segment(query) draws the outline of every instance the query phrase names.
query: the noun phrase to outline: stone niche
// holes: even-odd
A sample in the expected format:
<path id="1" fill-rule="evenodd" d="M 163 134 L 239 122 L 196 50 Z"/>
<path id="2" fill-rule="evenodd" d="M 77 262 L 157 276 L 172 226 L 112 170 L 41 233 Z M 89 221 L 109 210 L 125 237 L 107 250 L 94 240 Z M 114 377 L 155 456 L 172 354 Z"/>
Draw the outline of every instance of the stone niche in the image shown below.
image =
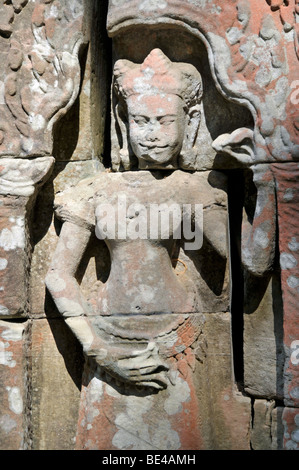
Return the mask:
<path id="1" fill-rule="evenodd" d="M 296 31 L 292 18 L 298 14 L 290 3 L 248 0 L 225 2 L 132 0 L 8 1 L 0 3 L 0 44 L 2 63 L 0 70 L 0 211 L 1 288 L 0 327 L 0 449 L 42 450 L 268 450 L 297 448 L 298 339 L 296 321 L 298 228 L 295 204 L 298 191 L 294 108 L 290 105 L 292 71 L 297 60 L 293 53 Z"/>

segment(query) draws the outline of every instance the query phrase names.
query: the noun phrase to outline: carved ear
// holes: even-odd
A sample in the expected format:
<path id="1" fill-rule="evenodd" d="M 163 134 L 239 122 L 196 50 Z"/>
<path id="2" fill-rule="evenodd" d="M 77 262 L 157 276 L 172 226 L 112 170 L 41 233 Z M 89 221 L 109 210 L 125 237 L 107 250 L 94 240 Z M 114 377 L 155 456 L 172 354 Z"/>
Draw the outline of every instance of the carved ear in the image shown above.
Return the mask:
<path id="1" fill-rule="evenodd" d="M 250 163 L 254 163 L 254 148 L 253 133 L 252 129 L 246 127 L 237 129 L 231 133 L 223 134 L 217 137 L 212 144 L 213 149 L 220 153 L 228 155 L 232 157 L 242 164 Z"/>
<path id="2" fill-rule="evenodd" d="M 187 115 L 186 119 L 184 139 L 181 151 L 179 163 L 179 167 L 183 169 L 192 170 L 196 170 L 196 165 L 197 155 L 196 148 L 194 148 L 198 132 L 201 119 L 200 103 L 190 108 Z"/>
<path id="3" fill-rule="evenodd" d="M 128 140 L 128 132 L 126 120 L 122 107 L 120 103 L 114 104 L 114 110 L 113 117 L 115 121 L 114 126 L 112 126 L 113 131 L 111 136 L 113 141 L 111 152 L 112 169 L 115 171 L 119 171 L 122 167 L 125 170 L 130 170 L 131 166 L 129 145 Z"/>
<path id="4" fill-rule="evenodd" d="M 191 108 L 190 109 L 188 113 L 188 120 L 186 124 L 186 128 L 183 148 L 185 149 L 183 150 L 188 150 L 192 149 L 195 143 L 200 123 L 201 117 L 200 105 L 196 105 Z"/>

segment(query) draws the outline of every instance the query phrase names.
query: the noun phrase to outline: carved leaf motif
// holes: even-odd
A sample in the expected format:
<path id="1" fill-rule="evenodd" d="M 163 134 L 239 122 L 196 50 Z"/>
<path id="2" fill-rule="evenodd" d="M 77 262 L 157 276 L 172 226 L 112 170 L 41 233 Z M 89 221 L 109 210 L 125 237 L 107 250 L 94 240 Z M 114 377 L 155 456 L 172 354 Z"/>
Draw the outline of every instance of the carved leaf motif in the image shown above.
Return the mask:
<path id="1" fill-rule="evenodd" d="M 12 2 L 15 13 L 19 13 L 25 7 L 28 2 L 28 0 L 12 0 Z"/>
<path id="2" fill-rule="evenodd" d="M 11 36 L 13 29 L 13 23 L 15 18 L 15 14 L 19 14 L 22 10 L 27 4 L 29 0 L 2 0 L 0 7 L 0 36 L 8 38 Z"/>
<path id="3" fill-rule="evenodd" d="M 17 73 L 12 73 L 7 76 L 5 83 L 5 100 L 8 107 L 15 119 L 15 124 L 20 133 L 28 138 L 30 132 L 29 127 L 27 121 L 27 115 L 22 107 L 22 105 L 18 91 L 18 77 Z"/>
<path id="4" fill-rule="evenodd" d="M 49 128 L 51 125 L 50 121 L 58 111 L 66 106 L 73 96 L 80 69 L 77 57 L 78 47 L 74 46 L 71 52 L 66 51 L 60 52 L 55 50 L 52 45 L 50 35 L 54 20 L 59 21 L 59 13 L 57 18 L 51 17 L 47 20 L 43 14 L 43 20 L 38 22 L 33 21 L 32 28 L 36 43 L 30 57 L 36 92 L 39 96 L 39 100 L 38 107 L 35 106 L 35 114 L 42 115 Z M 22 95 L 25 107 L 29 99 L 31 106 L 34 102 L 34 98 L 35 92 L 32 92 L 32 85 L 23 90 Z"/>
<path id="5" fill-rule="evenodd" d="M 80 80 L 80 65 L 78 59 L 78 51 L 82 42 L 81 23 L 83 12 L 82 5 L 75 1 L 70 7 L 69 2 L 58 2 L 54 0 L 43 0 L 34 4 L 31 23 L 32 38 L 33 42 L 28 52 L 27 45 L 20 44 L 13 36 L 8 57 L 8 65 L 10 70 L 5 79 L 4 92 L 5 102 L 13 117 L 15 126 L 20 136 L 21 152 L 38 154 L 50 153 L 52 138 L 51 132 L 54 122 L 67 111 L 77 96 Z M 10 13 L 9 21 L 12 22 L 15 14 L 19 13 L 29 0 L 10 0 L 8 5 L 0 5 L 0 9 L 8 6 Z M 65 38 L 65 43 L 60 41 L 62 34 Z"/>
<path id="6" fill-rule="evenodd" d="M 14 20 L 14 10 L 12 6 L 8 5 L 3 2 L 3 4 L 0 4 L 0 35 L 4 37 L 10 37 L 10 36 L 12 32 L 12 24 Z"/>

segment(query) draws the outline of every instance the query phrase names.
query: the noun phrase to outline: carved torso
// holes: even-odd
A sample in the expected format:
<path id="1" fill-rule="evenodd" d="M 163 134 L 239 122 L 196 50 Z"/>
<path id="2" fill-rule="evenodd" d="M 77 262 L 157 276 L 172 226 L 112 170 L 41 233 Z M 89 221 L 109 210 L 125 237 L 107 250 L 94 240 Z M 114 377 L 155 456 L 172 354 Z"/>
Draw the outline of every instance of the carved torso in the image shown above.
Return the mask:
<path id="1" fill-rule="evenodd" d="M 175 312 L 186 313 L 198 311 L 199 307 L 191 280 L 186 275 L 179 278 L 174 272 L 172 260 L 175 255 L 175 249 L 179 241 L 173 235 L 182 223 L 179 219 L 164 227 L 160 224 L 154 228 L 150 210 L 153 205 L 159 205 L 160 213 L 174 204 L 183 211 L 183 206 L 189 204 L 193 211 L 195 204 L 202 204 L 204 210 L 217 206 L 225 208 L 225 197 L 223 175 L 213 172 L 221 189 L 211 186 L 208 180 L 209 173 L 189 173 L 177 170 L 166 176 L 162 173 L 145 171 L 117 173 L 102 173 L 81 182 L 78 186 L 67 191 L 58 196 L 56 202 L 56 213 L 61 219 L 85 226 L 96 231 L 97 237 L 104 238 L 110 252 L 111 260 L 111 268 L 109 277 L 106 283 L 99 288 L 95 315 L 127 314 L 134 313 L 170 313 Z M 100 216 L 108 213 L 117 224 L 107 222 L 101 229 Z M 140 231 L 142 226 L 146 228 L 145 237 Z M 132 235 L 136 231 L 136 240 Z M 101 209 L 107 208 L 107 212 Z"/>

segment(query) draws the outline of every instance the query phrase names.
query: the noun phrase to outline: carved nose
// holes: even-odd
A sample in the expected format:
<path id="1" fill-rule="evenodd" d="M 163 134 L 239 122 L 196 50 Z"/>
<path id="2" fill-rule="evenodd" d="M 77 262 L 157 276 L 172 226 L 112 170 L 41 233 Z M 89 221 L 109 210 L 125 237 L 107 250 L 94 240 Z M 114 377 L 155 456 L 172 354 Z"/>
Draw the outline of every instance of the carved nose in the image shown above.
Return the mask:
<path id="1" fill-rule="evenodd" d="M 149 142 L 153 142 L 157 140 L 157 137 L 152 133 L 147 133 L 146 138 L 147 141 Z"/>
<path id="2" fill-rule="evenodd" d="M 152 125 L 149 125 L 146 131 L 146 140 L 148 140 L 150 142 L 156 141 L 158 138 L 157 132 L 158 130 L 158 126 L 154 124 L 150 124 Z"/>

